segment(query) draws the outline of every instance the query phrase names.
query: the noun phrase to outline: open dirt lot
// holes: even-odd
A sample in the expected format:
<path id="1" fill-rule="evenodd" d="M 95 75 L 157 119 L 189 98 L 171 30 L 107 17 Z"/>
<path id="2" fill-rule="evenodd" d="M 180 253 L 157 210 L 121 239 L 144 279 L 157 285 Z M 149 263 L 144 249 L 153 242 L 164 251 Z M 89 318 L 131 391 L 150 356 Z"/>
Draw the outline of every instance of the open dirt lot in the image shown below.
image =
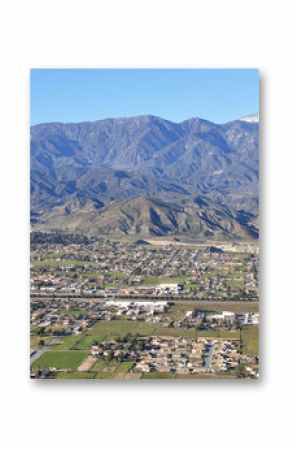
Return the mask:
<path id="1" fill-rule="evenodd" d="M 89 370 L 95 362 L 97 360 L 94 357 L 90 356 L 88 356 L 81 364 L 77 369 L 78 372 L 89 371 Z"/>

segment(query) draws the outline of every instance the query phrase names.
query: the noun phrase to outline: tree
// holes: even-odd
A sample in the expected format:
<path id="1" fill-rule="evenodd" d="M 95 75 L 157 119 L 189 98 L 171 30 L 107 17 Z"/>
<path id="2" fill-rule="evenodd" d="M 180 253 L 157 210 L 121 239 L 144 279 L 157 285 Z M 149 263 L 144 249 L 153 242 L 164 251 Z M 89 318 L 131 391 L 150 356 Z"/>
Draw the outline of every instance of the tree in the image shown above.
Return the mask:
<path id="1" fill-rule="evenodd" d="M 44 327 L 40 327 L 39 329 L 38 327 L 37 333 L 40 337 L 41 336 L 45 334 L 45 328 Z"/>

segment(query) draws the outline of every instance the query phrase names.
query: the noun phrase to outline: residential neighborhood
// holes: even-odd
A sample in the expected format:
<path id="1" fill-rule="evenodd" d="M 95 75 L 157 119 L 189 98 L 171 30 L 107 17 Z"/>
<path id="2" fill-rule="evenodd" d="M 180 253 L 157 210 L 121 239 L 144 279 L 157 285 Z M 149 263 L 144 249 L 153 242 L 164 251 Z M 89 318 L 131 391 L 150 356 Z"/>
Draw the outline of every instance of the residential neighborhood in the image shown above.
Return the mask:
<path id="1" fill-rule="evenodd" d="M 259 378 L 259 355 L 258 251 L 253 244 L 196 244 L 125 242 L 103 240 L 94 238 L 82 243 L 77 236 L 62 243 L 48 242 L 41 236 L 42 242 L 32 243 L 31 260 L 31 378 L 143 379 Z"/>
<path id="2" fill-rule="evenodd" d="M 180 244 L 172 243 L 156 245 L 136 242 L 130 243 L 97 239 L 91 239 L 90 243 L 72 243 L 68 245 L 45 243 L 32 243 L 31 260 L 31 291 L 32 297 L 49 295 L 68 296 L 127 297 L 174 296 L 197 299 L 219 299 L 227 298 L 251 300 L 258 300 L 258 260 L 257 247 L 253 244 L 238 244 L 234 245 L 224 244 L 213 246 L 202 244 Z"/>

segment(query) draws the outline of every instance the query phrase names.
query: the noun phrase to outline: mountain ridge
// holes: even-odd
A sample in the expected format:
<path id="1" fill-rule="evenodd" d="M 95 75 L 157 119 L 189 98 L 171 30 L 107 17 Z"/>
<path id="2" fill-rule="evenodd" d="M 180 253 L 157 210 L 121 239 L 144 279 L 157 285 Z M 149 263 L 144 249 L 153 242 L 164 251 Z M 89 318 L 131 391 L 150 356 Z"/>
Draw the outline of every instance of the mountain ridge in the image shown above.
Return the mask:
<path id="1" fill-rule="evenodd" d="M 173 211 L 179 205 L 190 205 L 194 198 L 203 194 L 222 211 L 222 204 L 227 204 L 232 212 L 228 214 L 228 224 L 236 219 L 236 229 L 241 225 L 241 232 L 233 232 L 232 236 L 244 238 L 244 226 L 239 221 L 239 210 L 255 219 L 258 217 L 258 185 L 259 169 L 258 152 L 259 124 L 238 120 L 221 125 L 197 118 L 188 119 L 178 124 L 152 115 L 69 124 L 61 123 L 39 124 L 31 127 L 31 206 L 33 227 L 47 227 L 53 217 L 57 215 L 59 207 L 70 207 L 71 202 L 75 201 L 76 214 L 84 214 L 84 204 L 92 205 L 99 215 L 112 215 L 112 204 L 119 201 L 129 201 L 142 196 L 170 203 Z M 178 227 L 169 226 L 167 233 L 179 233 Z M 204 224 L 202 216 L 195 215 L 195 223 Z M 189 225 L 187 231 L 194 238 L 194 229 L 200 229 Z M 90 233 L 95 232 L 87 228 L 80 216 L 81 227 Z M 249 226 L 248 235 L 257 235 L 257 228 L 253 234 Z M 147 223 L 148 216 L 147 211 L 142 220 Z M 181 219 L 180 215 L 175 220 L 177 225 Z M 60 226 L 70 218 L 68 214 Z M 228 238 L 231 238 L 231 232 L 227 230 Z M 163 206 L 161 215 L 165 218 Z M 219 234 L 216 228 L 214 233 Z"/>

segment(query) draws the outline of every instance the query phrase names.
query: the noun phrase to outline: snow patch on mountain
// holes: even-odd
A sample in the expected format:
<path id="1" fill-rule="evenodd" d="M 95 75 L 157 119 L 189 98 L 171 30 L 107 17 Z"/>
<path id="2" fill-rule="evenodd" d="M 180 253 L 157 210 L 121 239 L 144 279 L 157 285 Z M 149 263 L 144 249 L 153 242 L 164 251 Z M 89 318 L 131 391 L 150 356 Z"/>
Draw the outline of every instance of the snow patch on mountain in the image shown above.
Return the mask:
<path id="1" fill-rule="evenodd" d="M 245 116 L 241 118 L 240 117 L 240 121 L 242 121 L 250 123 L 259 123 L 259 114 L 253 114 L 251 115 Z"/>

